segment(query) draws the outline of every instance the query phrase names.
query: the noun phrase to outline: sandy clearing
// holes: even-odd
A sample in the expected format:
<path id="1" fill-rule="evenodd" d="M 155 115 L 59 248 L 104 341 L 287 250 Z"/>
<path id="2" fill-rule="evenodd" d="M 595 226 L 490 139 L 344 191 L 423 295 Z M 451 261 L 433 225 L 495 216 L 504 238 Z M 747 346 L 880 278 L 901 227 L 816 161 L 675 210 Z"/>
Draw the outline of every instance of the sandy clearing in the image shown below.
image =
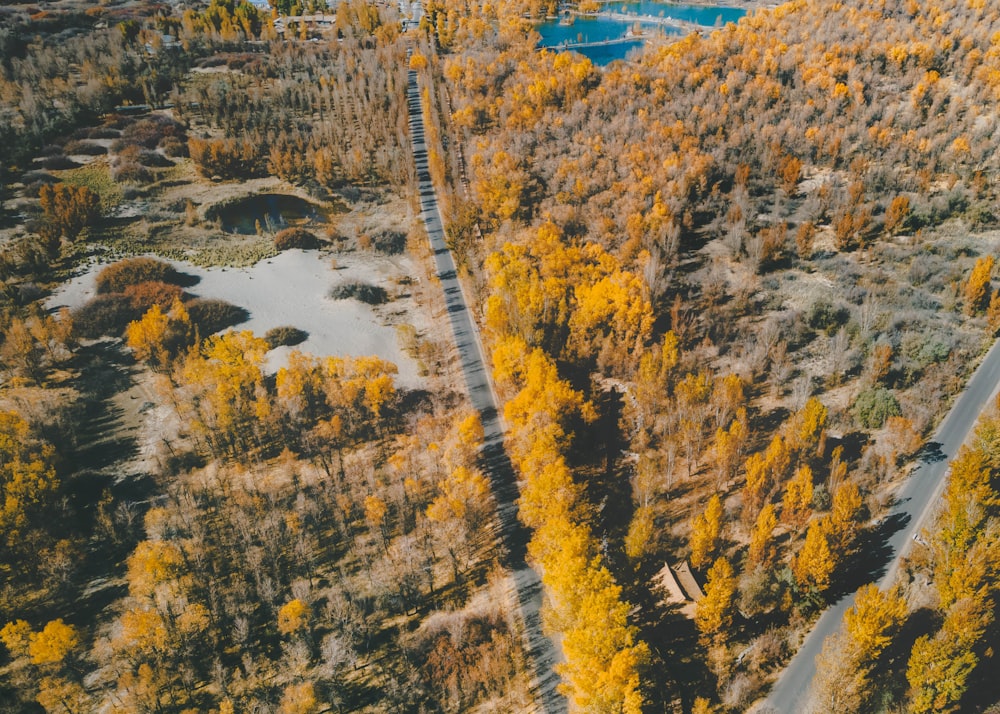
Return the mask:
<path id="1" fill-rule="evenodd" d="M 399 278 L 418 275 L 417 267 L 407 255 L 390 257 L 350 253 L 333 256 L 319 251 L 290 250 L 246 268 L 203 268 L 181 261 L 171 261 L 180 271 L 199 277 L 199 282 L 187 290 L 198 297 L 224 300 L 249 310 L 250 318 L 235 329 L 248 329 L 261 336 L 271 328 L 288 325 L 307 331 L 309 338 L 294 349 L 320 356 L 354 356 L 375 355 L 394 363 L 399 367 L 397 382 L 401 387 L 414 388 L 424 386 L 416 362 L 401 349 L 394 324 L 412 319 L 417 307 L 412 297 L 401 293 L 396 283 Z M 83 273 L 55 291 L 48 301 L 48 308 L 77 308 L 96 295 L 95 276 L 104 264 L 94 263 Z M 385 305 L 374 308 L 354 300 L 333 300 L 326 296 L 333 285 L 350 281 L 361 281 L 383 286 L 395 298 Z M 269 369 L 276 370 L 285 363 L 290 348 L 278 348 L 269 354 Z"/>

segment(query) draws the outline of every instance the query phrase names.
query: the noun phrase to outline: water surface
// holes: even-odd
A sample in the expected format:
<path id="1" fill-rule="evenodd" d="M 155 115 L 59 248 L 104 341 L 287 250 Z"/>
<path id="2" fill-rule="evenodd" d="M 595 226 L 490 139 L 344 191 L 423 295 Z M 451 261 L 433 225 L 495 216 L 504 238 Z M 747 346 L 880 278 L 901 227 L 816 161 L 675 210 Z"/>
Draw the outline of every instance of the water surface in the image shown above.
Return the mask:
<path id="1" fill-rule="evenodd" d="M 536 29 L 541 37 L 539 46 L 557 49 L 566 44 L 587 43 L 598 43 L 625 38 L 628 32 L 637 26 L 647 35 L 659 33 L 678 36 L 686 34 L 688 30 L 639 21 L 639 16 L 672 18 L 711 27 L 720 26 L 730 22 L 736 22 L 746 14 L 746 10 L 739 8 L 712 6 L 696 6 L 657 2 L 653 0 L 639 0 L 631 2 L 615 2 L 601 4 L 601 12 L 636 15 L 636 20 L 626 20 L 615 18 L 573 16 L 571 24 L 564 24 L 560 19 L 551 19 L 537 25 Z M 596 64 L 603 66 L 614 60 L 625 59 L 628 54 L 643 45 L 643 39 L 638 38 L 611 44 L 569 48 L 587 57 Z"/>

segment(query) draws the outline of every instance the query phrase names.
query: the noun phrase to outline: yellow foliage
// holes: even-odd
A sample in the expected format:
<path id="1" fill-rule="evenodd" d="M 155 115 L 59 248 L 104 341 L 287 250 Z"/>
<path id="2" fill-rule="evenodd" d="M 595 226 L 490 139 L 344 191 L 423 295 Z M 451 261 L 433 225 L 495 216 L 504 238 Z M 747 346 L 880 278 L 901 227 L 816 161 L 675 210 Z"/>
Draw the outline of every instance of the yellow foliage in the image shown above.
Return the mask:
<path id="1" fill-rule="evenodd" d="M 0 533 L 9 545 L 19 541 L 23 531 L 29 524 L 29 518 L 39 511 L 58 487 L 54 464 L 54 449 L 46 444 L 37 444 L 32 437 L 28 423 L 14 411 L 0 411 L 0 500 Z"/>
<path id="2" fill-rule="evenodd" d="M 439 483 L 440 495 L 427 507 L 427 517 L 433 521 L 442 522 L 450 520 L 469 520 L 474 523 L 482 516 L 486 509 L 486 503 L 490 490 L 488 480 L 477 470 L 472 470 L 460 466 L 452 471 L 449 477 Z"/>
<path id="3" fill-rule="evenodd" d="M 315 693 L 312 682 L 303 682 L 296 684 L 291 684 L 285 688 L 279 710 L 279 714 L 313 714 L 319 711 L 320 706 Z"/>
<path id="4" fill-rule="evenodd" d="M 127 560 L 129 589 L 130 594 L 134 597 L 144 597 L 151 596 L 159 584 L 173 581 L 183 573 L 184 560 L 181 551 L 175 544 L 165 541 L 147 541 L 139 543 Z"/>
<path id="5" fill-rule="evenodd" d="M 802 454 L 817 448 L 827 421 L 828 410 L 817 397 L 811 397 L 800 411 L 796 412 L 789 421 L 787 430 L 789 447 L 792 451 Z"/>
<path id="6" fill-rule="evenodd" d="M 28 654 L 28 650 L 33 634 L 31 627 L 25 620 L 15 620 L 7 623 L 0 631 L 0 638 L 10 654 L 12 658 L 20 657 Z"/>
<path id="7" fill-rule="evenodd" d="M 965 290 L 966 309 L 969 314 L 976 314 L 985 309 L 988 304 L 992 292 L 990 282 L 995 259 L 990 254 L 977 259 L 966 285 Z"/>
<path id="8" fill-rule="evenodd" d="M 797 555 L 792 562 L 792 571 L 795 578 L 800 587 L 807 587 L 819 592 L 825 591 L 829 586 L 835 563 L 829 545 L 824 526 L 819 520 L 813 520 L 810 524 L 804 542 Z"/>
<path id="9" fill-rule="evenodd" d="M 857 593 L 854 606 L 845 613 L 845 624 L 846 630 L 854 645 L 854 655 L 863 661 L 875 661 L 891 641 L 893 636 L 905 620 L 907 612 L 906 602 L 897 588 L 885 593 L 873 584 L 869 584 L 862 587 Z"/>
<path id="10" fill-rule="evenodd" d="M 766 565 L 773 556 L 773 531 L 777 524 L 777 519 L 774 506 L 770 504 L 766 504 L 759 513 L 751 535 L 748 557 L 751 565 Z"/>
<path id="11" fill-rule="evenodd" d="M 652 509 L 648 506 L 641 506 L 636 509 L 630 522 L 629 529 L 625 539 L 625 547 L 626 555 L 632 560 L 639 560 L 645 555 L 649 544 L 655 532 L 655 527 Z"/>
<path id="12" fill-rule="evenodd" d="M 697 568 L 707 561 L 715 553 L 721 533 L 723 508 L 719 495 L 715 494 L 710 499 L 704 511 L 696 515 L 692 522 L 692 530 L 690 538 L 691 553 L 690 558 L 691 565 Z"/>
<path id="13" fill-rule="evenodd" d="M 38 665 L 60 663 L 79 643 L 79 635 L 75 627 L 66 624 L 59 618 L 46 624 L 41 632 L 33 634 L 30 639 L 29 652 L 32 663 Z"/>
<path id="14" fill-rule="evenodd" d="M 731 624 L 737 583 L 732 567 L 726 558 L 720 556 L 709 570 L 706 577 L 705 596 L 697 604 L 695 615 L 695 623 L 702 635 L 711 637 L 723 634 Z"/>
<path id="15" fill-rule="evenodd" d="M 376 495 L 370 495 L 365 497 L 364 506 L 365 517 L 372 528 L 380 528 L 387 514 L 388 510 L 386 503 Z"/>
<path id="16" fill-rule="evenodd" d="M 801 526 L 808 518 L 811 512 L 811 504 L 813 496 L 813 474 L 811 468 L 804 464 L 797 471 L 795 477 L 787 483 L 783 503 L 782 517 L 787 522 L 793 525 Z"/>
<path id="17" fill-rule="evenodd" d="M 46 676 L 42 678 L 39 684 L 36 700 L 47 712 L 62 714 L 66 712 L 81 712 L 87 710 L 87 698 L 85 690 L 78 683 L 59 677 Z"/>
<path id="18" fill-rule="evenodd" d="M 164 652 L 168 646 L 168 632 L 162 618 L 155 609 L 133 608 L 125 612 L 120 619 L 120 632 L 112 641 L 112 645 L 119 651 L 127 650 L 139 656 L 149 656 L 156 652 Z"/>
<path id="19" fill-rule="evenodd" d="M 278 614 L 277 626 L 280 633 L 285 635 L 294 634 L 308 628 L 312 612 L 308 604 L 297 598 L 289 601 L 279 609 Z"/>

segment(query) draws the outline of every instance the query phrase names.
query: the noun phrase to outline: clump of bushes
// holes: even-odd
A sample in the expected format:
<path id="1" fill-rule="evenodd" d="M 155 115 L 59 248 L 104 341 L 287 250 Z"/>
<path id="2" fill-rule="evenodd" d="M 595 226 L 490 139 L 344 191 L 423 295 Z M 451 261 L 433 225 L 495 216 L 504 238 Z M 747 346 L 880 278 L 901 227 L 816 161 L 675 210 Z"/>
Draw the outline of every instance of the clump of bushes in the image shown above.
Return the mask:
<path id="1" fill-rule="evenodd" d="M 158 305 L 166 312 L 173 304 L 175 300 L 184 300 L 184 292 L 179 286 L 160 281 L 148 281 L 128 286 L 124 289 L 123 294 L 129 297 L 137 311 L 144 313 L 154 305 Z"/>
<path id="2" fill-rule="evenodd" d="M 122 183 L 136 183 L 140 184 L 152 182 L 153 178 L 152 172 L 144 166 L 138 163 L 129 161 L 121 163 L 114 168 L 112 175 L 115 181 Z"/>
<path id="3" fill-rule="evenodd" d="M 295 249 L 300 249 L 307 250 L 319 248 L 321 244 L 317 236 L 309 231 L 298 227 L 289 227 L 278 232 L 275 236 L 274 241 L 276 249 L 280 250 Z"/>
<path id="4" fill-rule="evenodd" d="M 333 300 L 356 299 L 364 303 L 371 305 L 375 305 L 382 304 L 388 301 L 388 292 L 382 287 L 359 282 L 351 282 L 338 285 L 332 288 L 329 294 Z"/>
<path id="5" fill-rule="evenodd" d="M 87 141 L 77 140 L 70 140 L 65 146 L 65 153 L 72 155 L 90 155 L 97 156 L 107 154 L 107 149 L 105 146 Z"/>
<path id="6" fill-rule="evenodd" d="M 64 155 L 54 155 L 43 159 L 40 163 L 43 168 L 49 170 L 64 170 L 77 168 L 81 165 Z"/>
<path id="7" fill-rule="evenodd" d="M 181 273 L 168 263 L 160 260 L 146 257 L 141 257 L 123 260 L 102 269 L 95 279 L 98 294 L 123 293 L 130 286 L 148 282 L 159 282 L 182 286 L 191 285 L 190 277 Z"/>
<path id="8" fill-rule="evenodd" d="M 200 335 L 205 336 L 246 321 L 249 317 L 248 311 L 243 308 L 221 300 L 200 298 L 191 301 L 185 305 L 192 323 L 197 326 Z"/>
<path id="9" fill-rule="evenodd" d="M 377 252 L 390 255 L 401 254 L 405 249 L 407 236 L 403 233 L 387 230 L 383 230 L 375 233 L 363 233 L 358 236 L 358 246 L 361 250 Z"/>
<path id="10" fill-rule="evenodd" d="M 293 346 L 304 342 L 308 337 L 308 333 L 301 329 L 289 326 L 281 326 L 269 330 L 264 334 L 264 339 L 268 344 L 271 349 L 281 346 Z"/>
<path id="11" fill-rule="evenodd" d="M 871 429 L 880 429 L 889 417 L 901 415 L 900 405 L 892 392 L 884 387 L 876 387 L 863 390 L 858 396 L 854 404 L 852 412 L 855 418 L 861 426 Z"/>
<path id="12" fill-rule="evenodd" d="M 819 300 L 811 307 L 808 318 L 809 325 L 814 329 L 822 331 L 829 335 L 834 334 L 838 328 L 847 323 L 851 313 L 843 305 L 835 306 L 824 300 Z"/>
<path id="13" fill-rule="evenodd" d="M 143 314 L 136 309 L 131 298 L 121 293 L 98 295 L 72 314 L 74 332 L 79 337 L 90 339 L 95 339 L 105 335 L 120 335 L 131 321 L 138 319 Z"/>

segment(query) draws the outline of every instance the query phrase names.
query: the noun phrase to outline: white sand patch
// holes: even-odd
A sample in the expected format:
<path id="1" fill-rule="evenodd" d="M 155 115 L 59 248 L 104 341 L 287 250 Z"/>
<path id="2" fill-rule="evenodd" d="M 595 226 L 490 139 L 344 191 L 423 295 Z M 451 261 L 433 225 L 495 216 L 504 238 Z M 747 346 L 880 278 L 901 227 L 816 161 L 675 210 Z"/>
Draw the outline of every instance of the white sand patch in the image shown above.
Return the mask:
<path id="1" fill-rule="evenodd" d="M 374 355 L 398 365 L 397 384 L 412 389 L 422 385 L 416 362 L 401 349 L 395 327 L 389 322 L 401 314 L 413 312 L 415 305 L 410 296 L 400 296 L 384 305 L 374 308 L 354 300 L 333 300 L 328 297 L 331 287 L 342 282 L 360 281 L 383 286 L 392 297 L 400 291 L 395 282 L 399 277 L 417 275 L 416 267 L 407 256 L 388 257 L 359 254 L 337 255 L 334 262 L 330 255 L 316 251 L 289 250 L 248 268 L 202 268 L 180 261 L 171 261 L 177 269 L 200 279 L 188 292 L 203 298 L 223 300 L 248 310 L 251 318 L 234 329 L 251 331 L 260 336 L 274 327 L 291 326 L 307 331 L 309 339 L 293 348 L 319 356 L 359 356 Z M 51 308 L 80 306 L 96 295 L 95 276 L 104 264 L 96 264 L 54 292 L 47 304 Z M 281 347 L 269 353 L 268 368 L 275 371 L 285 363 L 291 348 Z"/>

